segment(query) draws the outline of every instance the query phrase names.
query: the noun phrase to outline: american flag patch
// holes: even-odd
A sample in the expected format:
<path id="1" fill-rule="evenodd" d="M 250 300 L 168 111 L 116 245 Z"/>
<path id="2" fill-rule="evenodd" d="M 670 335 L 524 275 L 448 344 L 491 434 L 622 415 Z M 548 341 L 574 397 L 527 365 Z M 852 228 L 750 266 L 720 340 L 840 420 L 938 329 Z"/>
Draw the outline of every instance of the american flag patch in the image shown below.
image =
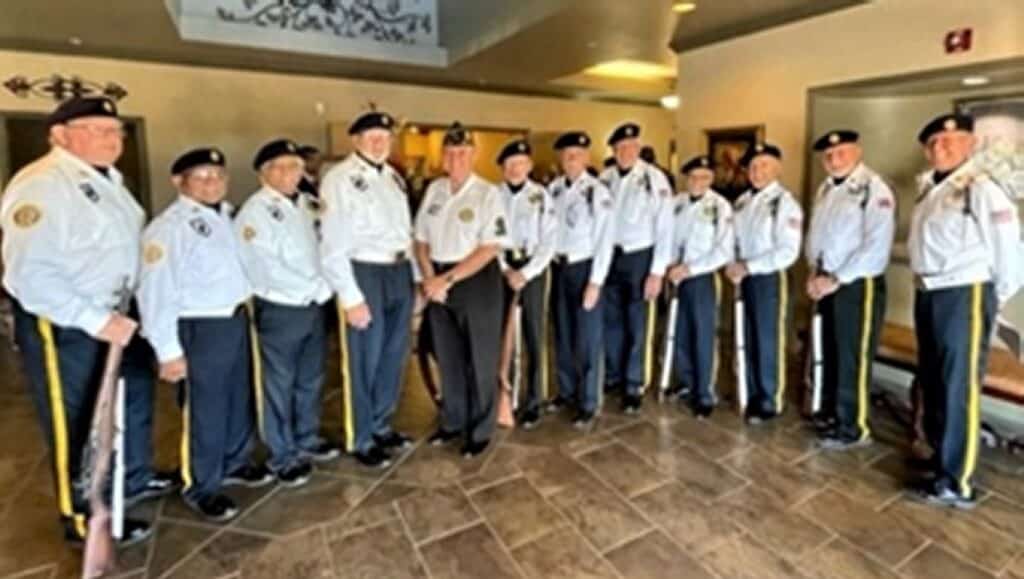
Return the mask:
<path id="1" fill-rule="evenodd" d="M 790 227 L 797 230 L 801 229 L 802 222 L 801 219 L 793 217 L 794 218 L 789 218 L 787 222 Z"/>
<path id="2" fill-rule="evenodd" d="M 889 209 L 893 208 L 893 203 L 891 199 L 887 198 L 881 198 L 878 202 L 878 208 Z"/>
<path id="3" fill-rule="evenodd" d="M 1013 211 L 1010 209 L 1003 209 L 1005 210 L 995 211 L 991 213 L 991 218 L 993 222 L 998 225 L 1002 225 L 1012 223 L 1013 219 Z"/>

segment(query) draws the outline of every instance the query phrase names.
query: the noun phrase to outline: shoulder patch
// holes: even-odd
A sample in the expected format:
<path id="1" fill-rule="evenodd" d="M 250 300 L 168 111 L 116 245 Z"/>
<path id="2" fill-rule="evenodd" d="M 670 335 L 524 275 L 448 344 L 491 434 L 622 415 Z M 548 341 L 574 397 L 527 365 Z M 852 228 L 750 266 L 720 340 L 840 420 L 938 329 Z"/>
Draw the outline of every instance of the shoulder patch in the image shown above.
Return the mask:
<path id="1" fill-rule="evenodd" d="M 242 235 L 244 241 L 248 242 L 255 238 L 257 234 L 255 228 L 249 225 L 243 226 Z"/>
<path id="2" fill-rule="evenodd" d="M 472 209 L 467 207 L 459 211 L 458 216 L 459 220 L 465 223 L 469 223 L 473 221 L 475 214 Z"/>
<path id="3" fill-rule="evenodd" d="M 15 225 L 20 228 L 25 229 L 31 228 L 41 220 L 43 213 L 40 207 L 31 203 L 22 203 L 14 212 L 12 218 Z"/>
<path id="4" fill-rule="evenodd" d="M 276 204 L 272 204 L 267 207 L 269 212 L 272 218 L 277 221 L 284 221 L 284 216 L 283 212 L 280 207 Z"/>
<path id="5" fill-rule="evenodd" d="M 143 253 L 143 263 L 150 266 L 157 264 L 164 258 L 165 254 L 163 246 L 157 242 L 148 242 L 144 248 Z"/>
<path id="6" fill-rule="evenodd" d="M 204 237 L 208 237 L 212 234 L 212 230 L 208 223 L 202 217 L 195 217 L 188 222 L 190 226 L 195 232 Z"/>

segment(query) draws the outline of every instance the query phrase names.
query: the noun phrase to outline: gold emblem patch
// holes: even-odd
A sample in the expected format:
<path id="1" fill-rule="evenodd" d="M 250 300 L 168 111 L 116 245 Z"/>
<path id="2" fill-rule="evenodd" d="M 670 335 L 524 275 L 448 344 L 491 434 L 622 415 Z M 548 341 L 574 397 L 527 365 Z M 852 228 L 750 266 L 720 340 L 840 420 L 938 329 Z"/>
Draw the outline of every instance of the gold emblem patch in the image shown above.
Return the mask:
<path id="1" fill-rule="evenodd" d="M 464 208 L 458 213 L 458 217 L 461 221 L 465 223 L 469 223 L 473 221 L 475 215 L 472 209 L 468 208 Z"/>
<path id="2" fill-rule="evenodd" d="M 957 122 L 953 119 L 947 119 L 944 124 L 944 129 L 947 131 L 952 131 L 956 130 L 957 126 Z"/>
<path id="3" fill-rule="evenodd" d="M 153 265 L 161 261 L 164 256 L 164 249 L 159 243 L 151 242 L 145 246 L 143 253 L 143 260 L 146 265 Z"/>
<path id="4" fill-rule="evenodd" d="M 15 225 L 20 228 L 29 228 L 38 223 L 42 216 L 42 210 L 36 205 L 30 203 L 26 203 L 18 207 L 13 214 L 13 220 Z"/>
<path id="5" fill-rule="evenodd" d="M 247 242 L 251 240 L 256 237 L 256 230 L 252 227 L 247 225 L 243 228 L 242 235 L 243 239 Z"/>
<path id="6" fill-rule="evenodd" d="M 829 143 L 835 145 L 833 144 L 838 144 L 840 140 L 840 135 L 836 133 L 832 133 L 829 137 Z"/>

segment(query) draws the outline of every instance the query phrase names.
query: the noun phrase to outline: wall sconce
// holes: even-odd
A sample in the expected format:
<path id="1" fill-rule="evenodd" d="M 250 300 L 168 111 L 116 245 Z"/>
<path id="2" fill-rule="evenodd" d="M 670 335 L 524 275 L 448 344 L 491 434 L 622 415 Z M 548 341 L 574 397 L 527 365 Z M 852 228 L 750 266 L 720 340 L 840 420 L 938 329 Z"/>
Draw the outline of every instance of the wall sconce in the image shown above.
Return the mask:
<path id="1" fill-rule="evenodd" d="M 31 80 L 25 76 L 15 75 L 3 82 L 3 86 L 20 99 L 32 96 L 51 99 L 57 101 L 63 101 L 73 97 L 92 96 L 105 96 L 115 101 L 119 101 L 127 96 L 127 91 L 118 84 L 111 82 L 103 84 L 83 79 L 76 76 L 64 76 L 56 74 Z"/>

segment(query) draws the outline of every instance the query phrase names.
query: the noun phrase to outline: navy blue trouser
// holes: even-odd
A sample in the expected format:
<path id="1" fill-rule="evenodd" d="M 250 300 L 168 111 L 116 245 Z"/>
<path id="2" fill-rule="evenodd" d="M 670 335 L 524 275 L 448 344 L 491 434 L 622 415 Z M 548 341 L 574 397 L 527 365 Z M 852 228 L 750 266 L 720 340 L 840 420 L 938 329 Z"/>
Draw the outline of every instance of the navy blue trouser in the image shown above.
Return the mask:
<path id="1" fill-rule="evenodd" d="M 788 282 L 785 271 L 747 276 L 740 282 L 745 315 L 744 328 L 746 343 L 748 399 L 748 408 L 757 409 L 770 413 L 781 413 L 784 408 L 786 381 L 786 335 L 788 328 Z"/>
<path id="2" fill-rule="evenodd" d="M 869 416 L 872 367 L 884 318 L 886 303 L 886 283 L 883 275 L 872 278 L 863 278 L 840 286 L 837 291 L 818 302 L 818 310 L 822 315 L 823 376 L 822 407 L 824 413 L 836 416 L 839 437 L 850 440 L 860 440 L 870 436 Z"/>
<path id="3" fill-rule="evenodd" d="M 77 329 L 61 327 L 26 311 L 17 300 L 12 299 L 15 323 L 15 340 L 18 345 L 29 382 L 31 396 L 53 460 L 53 474 L 60 517 L 68 527 L 81 536 L 85 533 L 86 500 L 78 483 L 82 465 L 82 454 L 86 444 L 105 362 L 108 345 Z M 137 333 L 123 353 L 121 374 L 125 382 L 125 439 L 126 493 L 138 492 L 152 476 L 152 427 L 154 373 L 152 349 Z"/>
<path id="4" fill-rule="evenodd" d="M 674 356 L 675 374 L 685 388 L 689 388 L 694 402 L 704 405 L 714 405 L 717 401 L 717 394 L 714 382 L 717 369 L 717 324 L 721 290 L 720 281 L 716 273 L 709 273 L 683 280 L 677 288 L 678 299 Z"/>
<path id="5" fill-rule="evenodd" d="M 494 260 L 474 275 L 454 285 L 448 293 L 445 304 L 432 303 L 428 306 L 427 313 L 442 380 L 441 428 L 447 432 L 461 432 L 468 442 L 479 443 L 490 440 L 495 426 L 500 338 L 502 317 L 500 297 L 503 283 L 499 266 Z M 435 270 L 439 275 L 450 269 L 452 265 L 435 264 Z"/>
<path id="6" fill-rule="evenodd" d="M 986 371 L 992 326 L 997 312 L 997 301 L 992 283 L 977 284 L 937 290 L 920 290 L 916 292 L 914 308 L 915 330 L 918 342 L 918 371 L 924 397 L 924 424 L 927 437 L 938 458 L 938 482 L 966 497 L 973 493 L 973 479 L 979 455 L 980 403 L 982 381 Z"/>
<path id="7" fill-rule="evenodd" d="M 253 410 L 251 382 L 251 363 L 248 319 L 242 307 L 230 318 L 185 318 L 178 321 L 179 337 L 188 366 L 188 379 L 182 382 L 183 426 L 181 449 L 181 466 L 185 498 L 197 501 L 219 493 L 224 478 L 247 463 L 253 431 Z"/>
<path id="8" fill-rule="evenodd" d="M 553 262 L 552 269 L 554 277 L 553 291 L 554 297 L 556 357 L 559 397 L 565 400 L 574 401 L 582 411 L 589 412 L 596 411 L 600 403 L 600 386 L 599 382 L 602 341 L 602 297 L 591 311 L 583 308 L 584 293 L 590 279 L 592 260 L 588 259 L 572 264 Z"/>
<path id="9" fill-rule="evenodd" d="M 520 291 L 521 313 L 520 311 L 522 358 L 527 369 L 524 373 L 526 396 L 523 404 L 520 408 L 525 411 L 537 410 L 543 401 L 549 396 L 548 387 L 548 347 L 547 343 L 548 311 L 547 303 L 551 280 L 551 272 L 546 270 L 530 281 Z M 504 289 L 504 311 L 508 311 L 515 293 L 505 284 Z M 510 267 L 517 269 L 523 265 L 509 262 Z M 506 314 L 503 319 L 506 323 L 509 318 Z M 511 370 L 514 376 L 516 367 Z"/>
<path id="10" fill-rule="evenodd" d="M 606 363 L 606 383 L 615 387 L 624 385 L 626 394 L 640 395 L 651 382 L 653 374 L 653 334 L 655 327 L 655 301 L 644 301 L 644 286 L 651 267 L 653 252 L 652 248 L 625 253 L 616 248 L 607 280 L 602 292 L 604 336 Z"/>
<path id="11" fill-rule="evenodd" d="M 324 306 L 317 304 L 298 306 L 282 305 L 258 298 L 253 299 L 254 356 L 258 354 L 254 383 L 256 399 L 257 426 L 262 439 L 270 451 L 268 466 L 273 472 L 279 472 L 305 461 L 308 452 L 313 450 L 322 442 L 319 436 L 321 398 L 326 352 Z"/>
<path id="12" fill-rule="evenodd" d="M 342 357 L 343 417 L 345 445 L 347 452 L 365 452 L 374 445 L 374 435 L 382 436 L 391 433 L 391 423 L 399 397 L 409 342 L 414 289 L 411 266 L 408 262 L 388 265 L 380 265 L 354 262 L 353 267 L 354 274 L 371 314 L 372 320 L 368 328 L 361 330 L 348 326 L 342 311 L 339 311 L 340 322 L 345 330 L 342 334 Z"/>

